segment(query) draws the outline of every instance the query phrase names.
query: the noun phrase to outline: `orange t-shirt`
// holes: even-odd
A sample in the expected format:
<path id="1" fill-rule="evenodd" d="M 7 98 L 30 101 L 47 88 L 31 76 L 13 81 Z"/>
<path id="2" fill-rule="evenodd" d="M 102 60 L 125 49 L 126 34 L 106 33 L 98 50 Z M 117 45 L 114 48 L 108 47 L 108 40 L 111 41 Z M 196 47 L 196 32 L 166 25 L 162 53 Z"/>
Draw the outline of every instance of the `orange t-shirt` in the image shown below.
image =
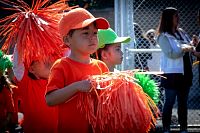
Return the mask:
<path id="1" fill-rule="evenodd" d="M 17 85 L 18 85 L 20 95 L 23 102 L 23 106 L 24 120 L 24 132 L 31 133 L 52 133 L 57 132 L 57 114 L 58 116 L 57 108 L 55 107 L 49 107 L 46 103 L 44 95 L 46 90 L 47 80 L 41 80 L 43 79 L 38 80 L 34 80 L 29 77 L 27 71 L 25 71 L 24 75 L 21 81 L 18 81 Z"/>
<path id="2" fill-rule="evenodd" d="M 80 81 L 87 78 L 90 75 L 98 75 L 108 71 L 108 69 L 106 65 L 101 61 L 93 59 L 92 60 L 90 64 L 85 64 L 74 61 L 67 57 L 64 57 L 64 58 L 57 60 L 51 70 L 51 71 L 47 87 L 47 92 L 45 93 L 48 93 L 57 89 L 60 89 L 74 82 Z M 58 132 L 61 133 L 67 133 L 65 132 L 74 133 L 85 133 L 89 132 L 89 124 L 85 117 L 77 108 L 77 97 L 73 97 L 73 98 L 66 102 L 58 105 L 59 116 L 58 119 Z"/>

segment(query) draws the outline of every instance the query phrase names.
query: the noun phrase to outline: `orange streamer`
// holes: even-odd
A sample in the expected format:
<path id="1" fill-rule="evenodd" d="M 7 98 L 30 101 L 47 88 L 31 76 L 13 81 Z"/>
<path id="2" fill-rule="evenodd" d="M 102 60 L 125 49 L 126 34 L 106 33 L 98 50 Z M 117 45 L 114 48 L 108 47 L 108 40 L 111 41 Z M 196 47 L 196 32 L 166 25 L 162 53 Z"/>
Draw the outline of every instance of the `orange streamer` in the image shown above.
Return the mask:
<path id="1" fill-rule="evenodd" d="M 156 121 L 156 117 L 158 114 L 158 109 L 154 102 L 144 93 L 142 88 L 137 84 L 134 81 L 133 77 L 133 73 L 127 72 L 119 73 L 111 73 L 104 75 L 91 76 L 90 79 L 93 83 L 93 89 L 91 93 L 80 93 L 78 103 L 78 108 L 80 108 L 82 112 L 84 112 L 91 125 L 92 125 L 93 131 L 98 133 L 101 132 L 110 133 L 108 132 L 117 133 L 129 133 L 127 132 L 136 133 L 145 133 L 149 131 L 155 125 Z"/>

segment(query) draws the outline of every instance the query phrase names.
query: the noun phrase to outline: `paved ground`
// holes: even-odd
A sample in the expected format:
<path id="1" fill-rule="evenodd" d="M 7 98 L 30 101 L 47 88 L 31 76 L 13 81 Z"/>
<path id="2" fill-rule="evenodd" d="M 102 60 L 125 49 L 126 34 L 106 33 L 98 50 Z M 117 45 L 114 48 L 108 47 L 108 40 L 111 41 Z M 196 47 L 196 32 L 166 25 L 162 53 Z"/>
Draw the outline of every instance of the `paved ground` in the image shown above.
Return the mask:
<path id="1" fill-rule="evenodd" d="M 188 127 L 188 132 L 191 133 L 200 133 L 200 123 L 198 124 L 189 124 Z M 151 133 L 162 133 L 162 122 L 160 118 L 159 120 L 157 120 L 156 130 L 154 131 L 149 132 Z M 179 125 L 174 123 L 175 124 L 171 125 L 171 133 L 179 133 Z M 177 121 L 174 115 L 173 118 L 175 121 L 176 122 Z"/>

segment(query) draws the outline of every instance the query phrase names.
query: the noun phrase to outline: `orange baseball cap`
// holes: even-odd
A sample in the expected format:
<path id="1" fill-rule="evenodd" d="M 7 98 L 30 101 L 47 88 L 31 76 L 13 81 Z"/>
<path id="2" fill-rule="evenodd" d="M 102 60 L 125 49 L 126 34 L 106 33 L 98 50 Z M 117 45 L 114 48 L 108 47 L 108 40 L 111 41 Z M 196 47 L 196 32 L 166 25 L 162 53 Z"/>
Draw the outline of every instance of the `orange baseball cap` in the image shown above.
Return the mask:
<path id="1" fill-rule="evenodd" d="M 66 35 L 67 35 L 70 30 L 73 29 L 78 29 L 86 27 L 91 24 L 91 23 L 96 22 L 96 25 L 97 29 L 108 29 L 110 26 L 108 21 L 104 18 L 100 17 L 96 18 L 89 12 L 86 9 L 82 8 L 75 8 L 64 14 L 59 23 L 59 28 L 60 34 L 62 38 Z"/>

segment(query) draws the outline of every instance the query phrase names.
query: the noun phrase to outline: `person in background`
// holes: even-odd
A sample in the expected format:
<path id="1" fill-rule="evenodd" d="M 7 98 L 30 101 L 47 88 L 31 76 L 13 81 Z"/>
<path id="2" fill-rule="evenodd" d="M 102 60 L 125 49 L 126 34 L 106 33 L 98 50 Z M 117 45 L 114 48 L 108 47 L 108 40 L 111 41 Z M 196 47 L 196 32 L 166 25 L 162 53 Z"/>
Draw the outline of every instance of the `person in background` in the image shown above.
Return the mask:
<path id="1" fill-rule="evenodd" d="M 133 23 L 134 25 L 134 31 L 136 43 L 135 46 L 136 49 L 150 49 L 150 43 L 148 39 L 144 36 L 142 29 L 139 24 L 135 23 Z M 135 65 L 135 69 L 138 69 L 147 71 L 149 70 L 148 63 L 147 61 L 152 59 L 152 55 L 151 53 L 147 53 L 144 52 L 140 53 L 136 53 L 134 56 Z"/>
<path id="2" fill-rule="evenodd" d="M 90 58 L 90 54 L 94 53 L 98 47 L 98 39 L 97 35 L 98 29 L 105 29 L 109 28 L 109 24 L 107 20 L 103 18 L 95 18 L 91 13 L 86 10 L 82 8 L 76 8 L 65 13 L 60 21 L 59 26 L 61 38 L 63 39 L 64 43 L 70 47 L 71 51 L 68 57 L 64 57 L 56 61 L 52 67 L 50 73 L 45 97 L 46 99 L 46 103 L 50 106 L 58 106 L 58 132 L 61 133 L 71 132 L 80 133 L 87 133 L 92 130 L 89 125 L 89 123 L 81 112 L 81 111 L 77 109 L 77 97 L 80 93 L 84 94 L 90 92 L 92 86 L 90 82 L 87 78 L 91 75 L 98 75 L 108 71 L 107 65 L 101 61 Z"/>
<path id="3" fill-rule="evenodd" d="M 180 133 L 187 133 L 187 104 L 189 91 L 192 84 L 192 80 L 193 76 L 192 71 L 192 65 L 191 61 L 190 54 L 193 50 L 193 48 L 190 44 L 190 39 L 184 31 L 178 27 L 179 23 L 179 15 L 177 9 L 172 7 L 168 7 L 163 10 L 158 28 L 158 36 L 157 40 L 160 47 L 162 51 L 161 56 L 161 69 L 164 73 L 164 78 L 161 79 L 161 85 L 165 90 L 165 100 L 162 117 L 163 129 L 164 133 L 169 133 L 170 131 L 171 118 L 172 114 L 172 109 L 177 97 L 178 103 L 178 121 L 180 125 Z"/>
<path id="4" fill-rule="evenodd" d="M 5 55 L 1 50 L 0 53 L 0 131 L 1 133 L 8 132 L 13 133 L 15 132 L 16 124 L 17 126 L 17 121 L 13 121 L 16 113 L 15 108 L 14 102 L 13 99 L 12 85 L 7 76 L 5 73 L 6 69 L 11 69 L 12 67 L 12 63 Z"/>
<path id="5" fill-rule="evenodd" d="M 159 53 L 157 52 L 152 52 L 152 59 L 147 61 L 149 62 L 148 63 L 149 71 L 160 71 L 160 51 Z M 156 30 L 152 29 L 148 30 L 145 34 L 145 35 L 149 41 L 150 43 L 150 48 L 153 49 L 160 49 L 160 48 L 156 41 Z"/>
<path id="6" fill-rule="evenodd" d="M 197 61 L 200 61 L 200 34 L 199 32 L 199 36 L 194 35 L 193 37 L 193 41 L 192 41 L 195 47 L 196 47 L 196 51 L 193 52 L 194 56 L 198 57 L 197 58 Z M 197 18 L 199 26 L 200 26 L 200 9 L 199 9 L 197 14 Z M 198 79 L 199 83 L 199 87 L 200 85 L 200 62 L 198 65 L 199 77 L 199 81 Z"/>
<path id="7" fill-rule="evenodd" d="M 151 44 L 151 45 L 156 46 L 157 45 L 156 38 L 156 30 L 155 29 L 152 29 L 148 30 L 145 34 L 145 35 Z"/>
<path id="8" fill-rule="evenodd" d="M 104 62 L 108 67 L 110 72 L 114 72 L 118 70 L 114 68 L 117 66 L 115 65 L 120 65 L 122 63 L 123 57 L 123 52 L 121 50 L 121 43 L 126 43 L 130 42 L 131 38 L 129 37 L 120 37 L 110 28 L 106 29 L 108 30 L 98 30 L 98 38 L 99 40 L 97 54 L 97 59 L 98 59 Z"/>
<path id="9" fill-rule="evenodd" d="M 199 7 L 197 14 L 197 20 L 200 27 L 200 9 Z M 200 38 L 200 34 L 199 32 L 199 36 Z"/>

